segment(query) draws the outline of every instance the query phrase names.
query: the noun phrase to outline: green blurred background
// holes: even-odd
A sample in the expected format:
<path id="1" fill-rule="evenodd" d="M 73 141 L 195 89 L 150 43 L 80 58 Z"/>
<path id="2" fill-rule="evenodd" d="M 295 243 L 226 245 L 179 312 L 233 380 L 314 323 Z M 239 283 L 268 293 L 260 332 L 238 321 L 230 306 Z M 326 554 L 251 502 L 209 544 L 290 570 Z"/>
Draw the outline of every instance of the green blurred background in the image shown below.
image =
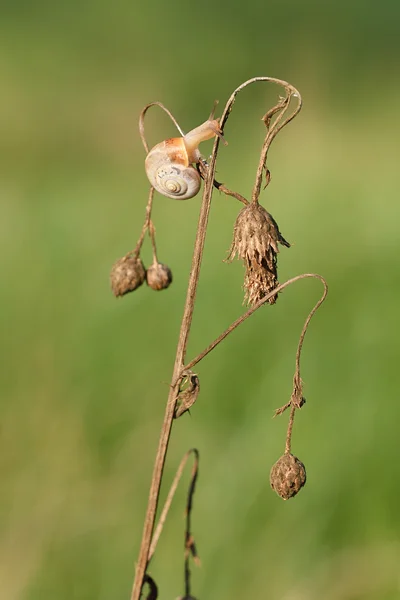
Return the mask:
<path id="1" fill-rule="evenodd" d="M 182 2 L 31 2 L 2 2 L 0 26 L 1 300 L 0 535 L 0 596 L 6 600 L 104 600 L 129 598 L 155 452 L 168 389 L 189 272 L 200 198 L 180 203 L 157 196 L 154 211 L 160 259 L 172 268 L 175 282 L 167 292 L 155 293 L 146 286 L 117 302 L 109 290 L 110 265 L 134 246 L 143 222 L 147 188 L 137 122 L 141 106 L 154 99 L 166 103 L 186 131 L 206 120 L 215 98 L 223 103 L 238 84 L 257 74 L 289 79 L 303 93 L 304 111 L 275 141 L 268 160 L 273 180 L 261 197 L 294 247 L 280 252 L 280 281 L 305 271 L 323 273 L 331 287 L 328 300 L 311 324 L 304 348 L 302 373 L 308 402 L 295 421 L 293 450 L 307 466 L 308 482 L 297 498 L 285 503 L 269 489 L 269 468 L 283 452 L 287 415 L 272 421 L 273 410 L 290 398 L 296 343 L 305 317 L 322 290 L 319 282 L 305 280 L 283 292 L 276 306 L 260 310 L 199 366 L 202 390 L 194 410 L 174 424 L 162 497 L 183 453 L 193 445 L 201 450 L 201 469 L 192 524 L 203 566 L 193 573 L 193 596 L 210 600 L 257 597 L 291 600 L 391 600 L 400 597 L 400 565 L 398 348 L 399 262 L 398 156 L 400 83 L 398 78 L 400 5 L 397 0 L 338 2 Z M 192 357 L 242 313 L 242 264 L 223 264 L 240 204 L 215 193 L 189 351 Z M 225 131 L 229 146 L 221 149 L 217 176 L 232 188 L 249 196 L 264 130 L 260 118 L 275 101 L 280 89 L 260 83 L 240 95 Z M 150 569 L 164 599 L 183 595 L 183 512 L 188 478 L 186 474 Z M 175 133 L 164 114 L 153 110 L 147 122 L 151 144 Z M 148 264 L 152 255 L 148 244 L 142 257 Z"/>

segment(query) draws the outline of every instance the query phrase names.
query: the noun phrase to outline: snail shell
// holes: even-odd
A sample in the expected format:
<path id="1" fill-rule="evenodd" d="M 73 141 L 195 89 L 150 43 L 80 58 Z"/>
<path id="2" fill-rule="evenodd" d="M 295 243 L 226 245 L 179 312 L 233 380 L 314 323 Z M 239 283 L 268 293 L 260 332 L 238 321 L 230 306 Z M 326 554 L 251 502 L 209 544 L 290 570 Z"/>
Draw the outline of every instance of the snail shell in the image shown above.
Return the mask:
<path id="1" fill-rule="evenodd" d="M 181 200 L 189 199 L 196 195 L 199 191 L 201 183 L 201 179 L 199 174 L 195 168 L 189 163 L 188 152 L 183 138 L 170 138 L 156 145 L 149 153 L 145 162 L 145 167 L 146 173 L 151 184 L 159 193 L 170 198 Z"/>

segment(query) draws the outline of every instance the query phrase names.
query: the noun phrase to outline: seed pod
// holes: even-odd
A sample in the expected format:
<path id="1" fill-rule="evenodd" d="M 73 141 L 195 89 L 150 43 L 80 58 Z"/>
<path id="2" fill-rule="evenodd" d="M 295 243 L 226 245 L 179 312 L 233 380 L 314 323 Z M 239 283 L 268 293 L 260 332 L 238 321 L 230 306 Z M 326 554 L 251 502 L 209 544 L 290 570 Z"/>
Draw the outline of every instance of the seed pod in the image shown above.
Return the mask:
<path id="1" fill-rule="evenodd" d="M 243 261 L 246 269 L 244 284 L 246 304 L 254 305 L 274 289 L 278 285 L 277 272 L 277 265 L 278 243 L 290 248 L 289 243 L 284 239 L 280 232 L 277 224 L 271 215 L 258 203 L 252 202 L 241 210 L 236 220 L 232 244 L 229 253 L 228 261 L 232 261 L 236 254 Z M 269 299 L 269 304 L 274 304 L 277 298 L 276 294 Z"/>
<path id="2" fill-rule="evenodd" d="M 116 297 L 122 296 L 129 292 L 133 291 L 142 285 L 145 279 L 146 272 L 143 264 L 140 258 L 131 255 L 127 255 L 119 260 L 113 265 L 110 275 L 111 288 Z"/>
<path id="3" fill-rule="evenodd" d="M 286 500 L 296 495 L 305 484 L 306 482 L 306 470 L 304 464 L 295 456 L 289 453 L 282 456 L 273 466 L 270 473 L 270 484 L 273 490 L 282 498 Z"/>
<path id="4" fill-rule="evenodd" d="M 147 284 L 154 290 L 159 291 L 165 289 L 167 289 L 172 282 L 172 273 L 168 266 L 162 263 L 155 262 L 147 269 L 146 276 Z"/>

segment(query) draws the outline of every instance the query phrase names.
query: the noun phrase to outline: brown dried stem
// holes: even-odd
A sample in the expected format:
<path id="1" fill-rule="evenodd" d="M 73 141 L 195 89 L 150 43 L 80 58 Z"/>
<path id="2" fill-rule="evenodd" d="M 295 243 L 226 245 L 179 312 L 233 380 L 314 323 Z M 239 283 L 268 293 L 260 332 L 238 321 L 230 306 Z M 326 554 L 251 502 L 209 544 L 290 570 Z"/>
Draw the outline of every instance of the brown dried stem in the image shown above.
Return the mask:
<path id="1" fill-rule="evenodd" d="M 248 200 L 242 196 L 242 195 L 227 188 L 224 184 L 220 183 L 214 179 L 213 186 L 220 191 L 227 195 L 235 198 L 245 205 L 249 204 Z M 197 166 L 199 173 L 204 180 L 207 176 L 209 166 L 206 160 L 201 159 Z"/>
<path id="2" fill-rule="evenodd" d="M 148 562 L 150 562 L 154 554 L 166 520 L 170 508 L 189 456 L 194 453 L 194 462 L 189 490 L 188 503 L 186 509 L 188 513 L 191 509 L 191 504 L 189 501 L 194 492 L 194 485 L 197 479 L 199 460 L 199 453 L 197 449 L 194 448 L 185 453 L 177 470 L 166 499 L 156 528 L 155 529 L 149 552 Z"/>
<path id="3" fill-rule="evenodd" d="M 327 296 L 328 290 L 327 282 L 322 276 L 318 276 L 322 283 L 323 283 L 324 289 L 323 293 L 321 297 L 312 309 L 307 317 L 302 329 L 300 336 L 296 353 L 295 367 L 295 371 L 293 379 L 293 389 L 290 401 L 280 408 L 275 411 L 275 416 L 282 414 L 287 409 L 291 406 L 297 408 L 301 408 L 305 401 L 302 392 L 302 383 L 300 369 L 300 360 L 305 336 L 312 318 Z M 289 441 L 289 447 L 290 445 L 290 439 Z M 289 438 L 289 431 L 288 436 Z"/>
<path id="4" fill-rule="evenodd" d="M 179 389 L 179 377 L 185 358 L 187 345 L 193 314 L 197 288 L 204 247 L 212 195 L 215 166 L 218 144 L 215 143 L 209 169 L 209 175 L 205 182 L 193 255 L 192 264 L 178 342 L 170 389 L 161 430 L 150 489 L 149 498 L 145 519 L 141 545 L 131 597 L 131 600 L 139 600 L 148 562 L 148 558 L 158 501 L 162 477 L 170 436 Z"/>
<path id="5" fill-rule="evenodd" d="M 147 596 L 146 595 L 146 600 L 157 600 L 158 596 L 158 589 L 156 584 L 154 580 L 147 574 L 145 574 L 144 581 L 144 583 L 147 583 L 149 587 L 149 592 Z"/>
<path id="6" fill-rule="evenodd" d="M 291 452 L 291 443 L 294 420 L 296 412 L 296 406 L 292 403 L 289 419 L 287 433 L 285 443 L 285 454 L 290 454 Z"/>
<path id="7" fill-rule="evenodd" d="M 291 85 L 285 82 L 286 97 L 281 99 L 279 103 L 264 115 L 263 120 L 267 128 L 267 134 L 264 141 L 257 170 L 255 183 L 253 188 L 252 197 L 252 202 L 257 202 L 260 194 L 263 174 L 265 169 L 267 175 L 266 186 L 269 182 L 269 172 L 266 166 L 268 152 L 272 142 L 281 129 L 293 119 L 300 112 L 302 105 L 302 100 L 299 91 Z M 292 114 L 282 121 L 283 118 L 290 106 L 290 101 L 292 97 L 297 98 L 298 102 L 296 107 Z M 275 114 L 279 114 L 274 121 L 271 125 L 271 120 Z"/>
<path id="8" fill-rule="evenodd" d="M 295 369 L 293 380 L 293 390 L 290 401 L 281 408 L 276 410 L 274 416 L 282 414 L 287 408 L 291 407 L 285 443 L 285 454 L 291 454 L 291 444 L 292 434 L 296 410 L 302 407 L 305 402 L 303 395 L 303 386 L 300 371 L 300 362 L 304 339 L 309 326 L 310 321 L 327 296 L 328 290 L 327 281 L 321 277 L 320 278 L 324 286 L 323 294 L 308 315 L 302 329 L 299 340 L 296 354 Z"/>
<path id="9" fill-rule="evenodd" d="M 146 207 L 146 213 L 145 220 L 143 225 L 142 230 L 135 248 L 133 251 L 134 256 L 137 258 L 139 255 L 147 230 L 149 230 L 149 234 L 152 242 L 153 249 L 153 253 L 156 258 L 156 250 L 154 234 L 154 227 L 151 218 L 153 202 L 154 194 L 154 188 L 150 185 L 149 196 L 148 201 Z"/>
<path id="10" fill-rule="evenodd" d="M 308 316 L 301 334 L 296 356 L 296 373 L 300 373 L 300 355 L 306 331 L 311 318 L 321 304 L 325 299 L 327 292 L 327 284 L 324 278 L 318 274 L 302 274 L 288 280 L 278 286 L 272 291 L 260 300 L 237 319 L 206 348 L 201 352 L 197 356 L 184 366 L 183 371 L 192 369 L 197 364 L 227 337 L 231 333 L 238 327 L 263 305 L 273 296 L 295 282 L 307 278 L 315 278 L 321 280 L 324 286 L 324 292 L 321 298 Z"/>
<path id="11" fill-rule="evenodd" d="M 264 77 L 257 77 L 247 81 L 240 86 L 233 92 L 226 105 L 222 116 L 220 120 L 220 128 L 223 130 L 236 99 L 237 94 L 250 84 L 257 82 L 268 82 L 277 84 L 285 88 L 286 94 L 285 98 L 280 98 L 279 102 L 264 115 L 262 119 L 266 125 L 267 133 L 263 143 L 255 180 L 252 196 L 252 201 L 257 202 L 261 191 L 262 177 L 264 170 L 266 173 L 266 185 L 268 185 L 270 178 L 269 172 L 266 166 L 267 155 L 272 142 L 281 129 L 294 119 L 300 111 L 302 107 L 302 99 L 299 91 L 293 86 L 286 81 L 274 78 Z M 227 195 L 235 198 L 245 205 L 249 204 L 248 200 L 240 194 L 231 190 L 214 179 L 213 184 L 215 188 Z M 207 175 L 208 163 L 202 159 L 198 166 L 199 171 L 204 180 Z M 284 116 L 288 110 L 292 98 L 297 98 L 297 105 L 292 113 L 282 122 Z M 278 115 L 273 122 L 271 122 L 276 113 Z M 218 146 L 219 140 L 216 140 Z"/>
<path id="12" fill-rule="evenodd" d="M 190 597 L 190 579 L 191 575 L 190 568 L 190 555 L 194 560 L 196 565 L 200 565 L 200 560 L 198 555 L 194 538 L 191 532 L 191 515 L 193 507 L 193 502 L 196 484 L 197 483 L 198 473 L 199 455 L 197 450 L 193 450 L 195 453 L 195 462 L 193 466 L 191 478 L 188 491 L 186 507 L 185 543 L 184 577 L 185 579 L 185 596 Z"/>
<path id="13" fill-rule="evenodd" d="M 263 120 L 267 128 L 267 134 L 264 141 L 257 170 L 255 182 L 252 195 L 252 201 L 257 202 L 260 194 L 263 171 L 265 170 L 267 174 L 267 185 L 269 181 L 268 171 L 266 167 L 267 154 L 272 142 L 281 129 L 294 119 L 300 111 L 302 106 L 302 101 L 301 96 L 298 90 L 288 82 L 276 78 L 266 77 L 255 77 L 245 82 L 233 92 L 226 105 L 220 121 L 221 130 L 223 130 L 232 109 L 238 93 L 252 83 L 260 82 L 275 83 L 285 88 L 286 98 L 281 98 L 277 105 L 272 108 L 264 115 Z M 243 197 L 225 190 L 223 185 L 214 182 L 215 187 L 221 191 L 235 197 L 244 203 L 249 203 Z M 297 98 L 297 105 L 293 112 L 282 121 L 290 105 L 290 101 L 292 97 Z M 279 114 L 271 125 L 272 117 L 279 112 Z M 218 145 L 218 138 L 214 147 Z"/>
<path id="14" fill-rule="evenodd" d="M 193 254 L 192 263 L 176 354 L 169 393 L 160 435 L 150 487 L 149 497 L 141 543 L 132 592 L 130 600 L 139 600 L 148 563 L 150 547 L 155 520 L 162 477 L 179 390 L 179 384 L 184 365 L 189 334 L 191 326 L 207 228 L 213 188 L 216 162 L 220 138 L 216 137 L 204 184 L 202 201 Z M 258 82 L 272 82 L 282 86 L 287 90 L 292 90 L 300 96 L 296 90 L 286 82 L 274 78 L 264 77 L 255 77 L 245 82 L 235 90 L 227 102 L 220 121 L 221 130 L 226 122 L 231 111 L 237 94 L 249 85 Z M 140 135 L 146 151 L 148 147 L 144 133 L 144 118 L 147 111 L 150 107 L 156 105 L 163 109 L 170 117 L 182 135 L 184 135 L 171 113 L 160 103 L 151 103 L 144 108 L 140 116 L 139 123 Z M 276 128 L 273 138 L 283 126 L 297 114 L 300 109 L 299 106 L 296 113 L 287 119 Z M 246 318 L 255 311 L 250 309 Z"/>
<path id="15" fill-rule="evenodd" d="M 167 114 L 174 124 L 178 130 L 182 137 L 184 134 L 177 121 L 170 111 L 160 102 L 152 102 L 145 106 L 142 111 L 139 118 L 139 130 L 141 139 L 147 155 L 149 151 L 149 146 L 148 146 L 145 134 L 145 129 L 144 122 L 145 116 L 147 112 L 151 107 L 156 106 L 160 107 Z"/>

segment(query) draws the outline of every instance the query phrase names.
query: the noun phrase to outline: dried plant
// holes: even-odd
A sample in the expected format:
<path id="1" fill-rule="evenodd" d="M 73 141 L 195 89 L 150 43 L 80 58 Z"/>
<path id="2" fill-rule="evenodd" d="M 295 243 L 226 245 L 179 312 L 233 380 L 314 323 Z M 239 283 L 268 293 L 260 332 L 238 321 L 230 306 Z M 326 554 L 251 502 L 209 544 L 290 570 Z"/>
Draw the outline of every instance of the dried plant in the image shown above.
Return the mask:
<path id="1" fill-rule="evenodd" d="M 277 273 L 277 265 L 278 243 L 290 248 L 289 243 L 283 238 L 273 217 L 257 202 L 252 202 L 240 211 L 234 227 L 234 235 L 228 259 L 232 260 L 236 254 L 243 260 L 246 271 L 244 283 L 245 299 L 249 305 L 254 305 L 278 286 Z M 277 294 L 268 299 L 269 304 L 274 304 L 277 298 Z"/>
<path id="2" fill-rule="evenodd" d="M 315 278 L 323 282 L 323 294 L 307 317 L 300 336 L 296 355 L 292 394 L 288 402 L 274 412 L 278 416 L 290 407 L 290 413 L 284 455 L 272 466 L 270 479 L 272 488 L 284 499 L 294 497 L 306 482 L 305 466 L 291 451 L 291 441 L 296 411 L 305 404 L 300 373 L 300 360 L 305 335 L 311 319 L 326 297 L 328 289 L 324 277 L 310 273 L 298 275 L 279 285 L 277 270 L 277 257 L 280 245 L 290 248 L 290 244 L 283 237 L 275 220 L 259 202 L 262 183 L 266 188 L 270 182 L 270 172 L 267 166 L 268 151 L 274 138 L 300 111 L 302 104 L 300 93 L 290 83 L 270 77 L 256 77 L 238 86 L 227 102 L 220 119 L 214 119 L 214 110 L 208 121 L 185 136 L 171 112 L 159 102 L 151 103 L 144 108 L 139 118 L 139 129 L 146 153 L 150 156 L 145 134 L 144 120 L 149 108 L 157 106 L 166 112 L 183 137 L 166 140 L 153 149 L 158 161 L 161 150 L 173 148 L 173 160 L 178 159 L 181 163 L 176 167 L 169 155 L 166 166 L 157 166 L 158 171 L 149 177 L 168 197 L 186 198 L 198 192 L 200 179 L 204 180 L 203 195 L 186 298 L 173 371 L 155 462 L 131 600 L 138 600 L 146 583 L 149 589 L 147 598 L 154 600 L 159 594 L 154 580 L 148 573 L 149 564 L 154 553 L 174 495 L 190 453 L 195 456 L 186 509 L 184 572 L 185 590 L 180 600 L 195 600 L 190 590 L 190 557 L 199 562 L 196 547 L 191 530 L 191 514 L 198 471 L 198 450 L 192 450 L 185 454 L 176 474 L 156 528 L 155 523 L 159 496 L 168 445 L 174 420 L 190 410 L 197 400 L 200 390 L 199 376 L 191 370 L 231 333 L 263 305 L 275 303 L 279 293 L 292 284 L 302 279 Z M 244 287 L 245 301 L 251 307 L 193 359 L 186 361 L 186 352 L 193 314 L 208 222 L 212 193 L 214 188 L 244 204 L 236 220 L 228 261 L 237 256 L 243 261 L 245 269 Z M 265 134 L 250 201 L 214 178 L 219 145 L 226 123 L 234 105 L 238 93 L 250 85 L 258 82 L 274 83 L 282 87 L 285 93 L 262 118 L 265 128 Z M 154 190 L 151 186 L 147 204 L 145 221 L 136 248 L 114 264 L 111 274 L 111 283 L 114 294 L 118 297 L 136 289 L 146 280 L 153 290 L 166 289 L 173 280 L 170 268 L 158 261 L 152 212 Z M 146 272 L 140 257 L 140 252 L 147 233 L 153 249 L 153 262 Z M 197 149 L 199 141 L 215 137 L 213 151 L 209 162 L 203 159 Z M 179 182 L 171 181 L 176 172 L 179 176 Z M 195 162 L 198 175 L 190 164 Z M 151 161 L 146 158 L 146 170 Z M 187 167 L 189 174 L 182 173 Z"/>

